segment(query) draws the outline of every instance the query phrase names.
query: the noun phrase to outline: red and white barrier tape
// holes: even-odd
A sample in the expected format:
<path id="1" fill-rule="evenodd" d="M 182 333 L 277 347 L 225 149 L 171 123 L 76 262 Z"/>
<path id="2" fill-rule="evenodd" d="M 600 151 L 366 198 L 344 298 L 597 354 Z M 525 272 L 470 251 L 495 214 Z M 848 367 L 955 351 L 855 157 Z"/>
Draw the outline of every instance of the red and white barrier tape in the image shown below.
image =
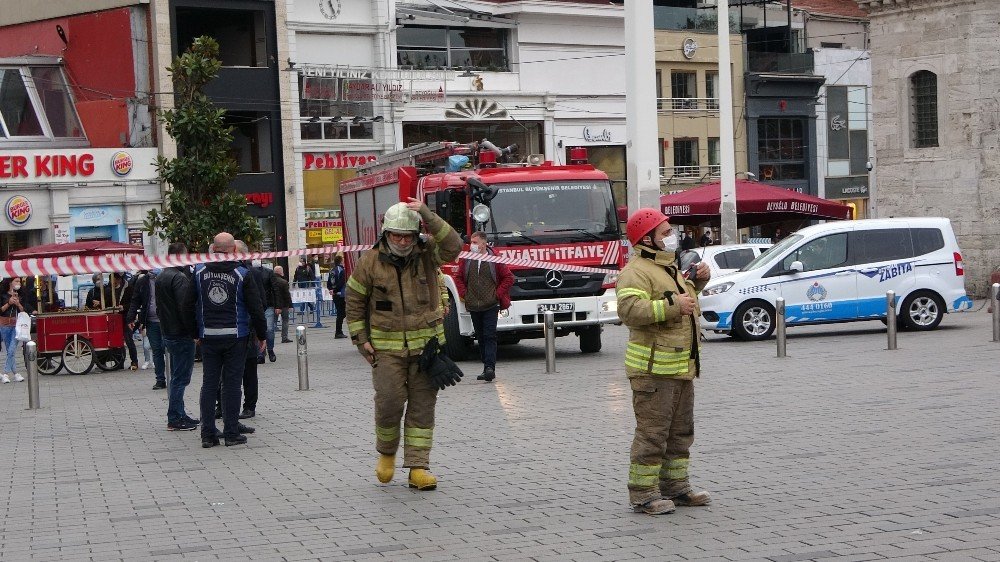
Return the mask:
<path id="1" fill-rule="evenodd" d="M 151 256 L 140 254 L 114 255 L 95 257 L 81 257 L 35 258 L 0 262 L 0 271 L 4 277 L 18 277 L 52 275 L 71 275 L 108 272 L 147 270 L 233 260 L 273 259 L 287 257 L 353 252 L 360 252 L 371 249 L 373 245 L 353 245 L 349 246 L 334 246 L 273 252 L 259 252 L 239 254 L 191 254 L 160 256 Z M 512 258 L 462 251 L 458 258 L 498 263 L 527 268 L 551 269 L 587 273 L 613 273 L 615 270 L 535 260 Z"/>

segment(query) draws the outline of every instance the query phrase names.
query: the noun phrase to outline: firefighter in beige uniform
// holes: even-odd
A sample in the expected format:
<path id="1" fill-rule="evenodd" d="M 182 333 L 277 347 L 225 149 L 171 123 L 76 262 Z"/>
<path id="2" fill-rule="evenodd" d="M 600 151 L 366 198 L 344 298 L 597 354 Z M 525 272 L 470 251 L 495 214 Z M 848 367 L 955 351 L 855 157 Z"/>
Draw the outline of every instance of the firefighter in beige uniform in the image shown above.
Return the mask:
<path id="1" fill-rule="evenodd" d="M 626 371 L 632 388 L 636 428 L 632 446 L 628 485 L 630 502 L 637 511 L 655 515 L 673 512 L 676 505 L 688 506 L 709 504 L 709 493 L 692 489 L 688 480 L 689 449 L 694 439 L 693 407 L 694 403 L 693 379 L 699 375 L 699 336 L 697 292 L 704 288 L 710 276 L 707 263 L 698 264 L 694 279 L 686 279 L 675 263 L 677 237 L 665 216 L 655 209 L 639 209 L 628 219 L 627 235 L 633 247 L 633 255 L 617 281 L 618 315 L 630 331 L 625 357 Z"/>
<path id="2" fill-rule="evenodd" d="M 425 344 L 434 336 L 444 340 L 439 271 L 440 264 L 454 260 L 461 250 L 462 241 L 453 228 L 418 200 L 410 199 L 409 203 L 398 203 L 387 210 L 384 217 L 381 237 L 375 247 L 361 254 L 347 283 L 346 300 L 346 318 L 353 343 L 372 366 L 375 395 L 375 421 L 376 449 L 380 454 L 376 468 L 377 479 L 384 483 L 392 480 L 400 435 L 400 421 L 405 411 L 403 434 L 404 456 L 403 466 L 410 469 L 409 486 L 424 490 L 435 489 L 437 479 L 428 471 L 437 391 L 426 374 L 418 369 L 418 361 Z M 421 218 L 425 223 L 431 238 L 422 241 L 419 232 Z"/>

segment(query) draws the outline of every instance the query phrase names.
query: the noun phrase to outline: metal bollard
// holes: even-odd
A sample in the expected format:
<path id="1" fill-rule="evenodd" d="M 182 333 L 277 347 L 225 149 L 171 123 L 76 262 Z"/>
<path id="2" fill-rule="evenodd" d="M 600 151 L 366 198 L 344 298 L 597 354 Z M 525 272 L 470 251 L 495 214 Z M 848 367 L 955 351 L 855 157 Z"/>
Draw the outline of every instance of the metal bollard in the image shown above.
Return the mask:
<path id="1" fill-rule="evenodd" d="M 786 357 L 786 321 L 785 316 L 786 312 L 785 305 L 785 299 L 782 297 L 778 297 L 775 304 L 776 314 L 776 330 L 777 352 L 777 357 L 780 358 Z"/>
<path id="2" fill-rule="evenodd" d="M 992 286 L 991 296 L 993 300 L 992 307 L 993 311 L 992 314 L 993 342 L 1000 342 L 1000 299 L 1000 283 L 994 283 Z"/>
<path id="3" fill-rule="evenodd" d="M 29 341 L 25 343 L 28 390 L 28 409 L 40 409 L 39 383 L 38 378 L 37 349 L 37 344 L 33 341 Z"/>
<path id="4" fill-rule="evenodd" d="M 897 317 L 895 307 L 895 292 L 891 290 L 886 292 L 887 323 L 888 350 L 897 350 Z"/>
<path id="5" fill-rule="evenodd" d="M 555 364 L 555 336 L 554 311 L 544 311 L 544 324 L 543 328 L 545 339 L 546 373 L 553 373 L 556 371 Z"/>
<path id="6" fill-rule="evenodd" d="M 299 325 L 296 329 L 297 356 L 298 362 L 298 372 L 299 386 L 298 390 L 302 391 L 309 390 L 308 364 L 306 330 L 305 326 Z"/>

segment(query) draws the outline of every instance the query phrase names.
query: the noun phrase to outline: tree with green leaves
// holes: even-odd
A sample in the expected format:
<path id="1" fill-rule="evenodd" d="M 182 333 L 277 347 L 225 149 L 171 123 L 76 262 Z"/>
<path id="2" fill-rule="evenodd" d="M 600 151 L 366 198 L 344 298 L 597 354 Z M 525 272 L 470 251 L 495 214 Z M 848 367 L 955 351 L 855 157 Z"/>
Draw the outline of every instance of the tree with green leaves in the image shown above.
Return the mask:
<path id="1" fill-rule="evenodd" d="M 201 89 L 217 76 L 221 67 L 218 43 L 211 37 L 203 36 L 196 39 L 186 52 L 176 58 L 167 70 L 171 73 L 174 90 L 175 108 L 160 112 L 159 118 L 165 123 L 167 133 L 176 141 L 178 156 L 171 159 L 157 158 L 157 171 L 171 188 L 165 195 L 164 211 L 150 210 L 144 225 L 149 233 L 170 241 L 185 242 L 192 251 L 206 251 L 213 237 L 221 231 L 228 231 L 254 248 L 263 236 L 256 219 L 249 214 L 245 197 L 230 187 L 230 182 L 238 174 L 238 166 L 230 154 L 233 130 L 224 122 L 225 110 L 217 108 Z"/>

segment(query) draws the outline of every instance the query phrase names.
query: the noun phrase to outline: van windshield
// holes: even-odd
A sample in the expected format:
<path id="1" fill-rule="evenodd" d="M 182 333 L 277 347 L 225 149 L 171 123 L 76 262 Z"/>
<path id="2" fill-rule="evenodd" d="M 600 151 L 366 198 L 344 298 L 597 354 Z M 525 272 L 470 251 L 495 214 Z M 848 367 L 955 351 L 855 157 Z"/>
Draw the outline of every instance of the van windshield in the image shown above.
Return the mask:
<path id="1" fill-rule="evenodd" d="M 753 270 L 763 266 L 770 261 L 772 257 L 783 252 L 788 248 L 796 244 L 803 239 L 803 235 L 793 234 L 783 239 L 773 246 L 768 249 L 738 271 L 744 272 Z"/>

